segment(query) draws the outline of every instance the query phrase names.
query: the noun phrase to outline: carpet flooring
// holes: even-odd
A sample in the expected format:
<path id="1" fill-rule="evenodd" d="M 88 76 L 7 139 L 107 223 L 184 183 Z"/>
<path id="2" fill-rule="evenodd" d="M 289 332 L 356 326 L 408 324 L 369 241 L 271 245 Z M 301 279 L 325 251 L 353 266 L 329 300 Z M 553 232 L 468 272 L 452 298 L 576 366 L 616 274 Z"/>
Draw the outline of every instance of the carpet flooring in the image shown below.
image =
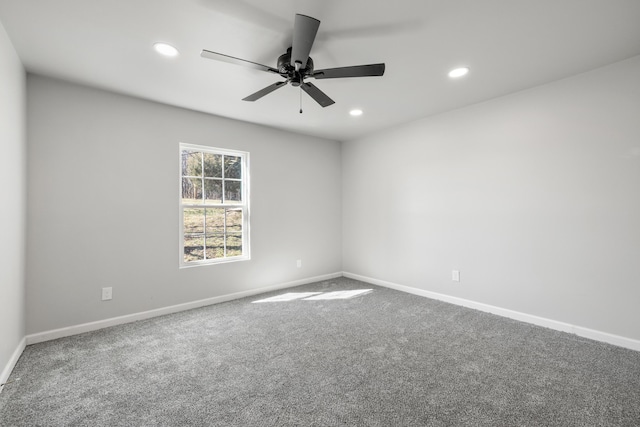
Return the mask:
<path id="1" fill-rule="evenodd" d="M 629 350 L 469 309 L 344 278 L 339 278 L 27 346 L 0 397 L 0 426 L 640 426 L 640 352 Z"/>

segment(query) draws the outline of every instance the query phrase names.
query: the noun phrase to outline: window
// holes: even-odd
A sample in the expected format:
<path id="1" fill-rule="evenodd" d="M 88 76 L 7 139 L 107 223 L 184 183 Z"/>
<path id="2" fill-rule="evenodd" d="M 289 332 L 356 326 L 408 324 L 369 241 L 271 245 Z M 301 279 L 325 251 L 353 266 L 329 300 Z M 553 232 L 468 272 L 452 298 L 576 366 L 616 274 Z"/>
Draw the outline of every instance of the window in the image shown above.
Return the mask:
<path id="1" fill-rule="evenodd" d="M 249 247 L 248 206 L 248 161 L 249 153 L 185 144 L 180 144 L 180 235 L 180 266 L 189 266 L 250 259 Z"/>

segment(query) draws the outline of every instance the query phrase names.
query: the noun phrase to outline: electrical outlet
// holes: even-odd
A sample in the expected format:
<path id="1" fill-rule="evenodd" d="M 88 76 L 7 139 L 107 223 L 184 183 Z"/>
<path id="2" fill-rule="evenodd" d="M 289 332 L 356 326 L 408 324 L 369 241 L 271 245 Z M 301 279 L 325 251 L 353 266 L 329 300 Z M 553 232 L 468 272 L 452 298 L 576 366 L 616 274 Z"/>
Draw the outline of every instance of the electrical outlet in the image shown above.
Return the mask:
<path id="1" fill-rule="evenodd" d="M 457 270 L 452 270 L 452 281 L 459 282 L 460 282 L 460 272 Z"/>
<path id="2" fill-rule="evenodd" d="M 299 258 L 297 261 L 297 268 L 301 268 L 302 266 L 302 262 Z"/>
<path id="3" fill-rule="evenodd" d="M 102 299 L 103 301 L 112 299 L 112 287 L 106 287 L 102 288 Z"/>

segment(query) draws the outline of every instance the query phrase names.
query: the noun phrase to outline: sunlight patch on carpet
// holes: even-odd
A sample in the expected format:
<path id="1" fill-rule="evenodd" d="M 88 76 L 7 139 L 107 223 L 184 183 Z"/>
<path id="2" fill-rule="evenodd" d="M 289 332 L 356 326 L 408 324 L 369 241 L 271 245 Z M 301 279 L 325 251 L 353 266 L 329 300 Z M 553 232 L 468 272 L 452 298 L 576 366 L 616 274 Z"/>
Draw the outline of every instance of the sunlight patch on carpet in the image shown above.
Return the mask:
<path id="1" fill-rule="evenodd" d="M 283 302 L 301 299 L 313 296 L 318 294 L 321 292 L 302 292 L 300 293 L 292 292 L 276 296 L 267 298 L 261 300 L 253 301 L 252 303 L 278 302 Z"/>
<path id="2" fill-rule="evenodd" d="M 303 300 L 322 300 L 343 299 L 347 299 L 351 298 L 368 293 L 372 291 L 372 289 L 358 289 L 360 290 L 338 291 L 321 293 L 317 295 L 306 298 Z"/>
<path id="3" fill-rule="evenodd" d="M 355 289 L 350 291 L 317 292 L 291 292 L 273 297 L 266 298 L 252 302 L 252 304 L 267 302 L 282 302 L 299 300 L 308 301 L 313 301 L 335 299 L 347 299 L 352 298 L 372 292 L 374 289 Z"/>
<path id="4" fill-rule="evenodd" d="M 291 292 L 263 299 L 254 301 L 252 303 L 283 302 L 298 300 L 303 300 L 307 301 L 320 300 L 348 299 L 368 293 L 373 291 L 371 289 L 360 289 L 356 290 L 350 290 L 326 292 Z"/>

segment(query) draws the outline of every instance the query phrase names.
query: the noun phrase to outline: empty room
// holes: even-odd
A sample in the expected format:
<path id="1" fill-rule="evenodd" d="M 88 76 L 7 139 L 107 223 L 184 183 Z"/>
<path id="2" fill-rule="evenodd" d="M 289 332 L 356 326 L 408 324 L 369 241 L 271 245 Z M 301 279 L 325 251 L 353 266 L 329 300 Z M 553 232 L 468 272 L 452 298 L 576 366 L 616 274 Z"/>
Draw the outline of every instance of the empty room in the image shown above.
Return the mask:
<path id="1" fill-rule="evenodd" d="M 282 0 L 109 0 L 0 0 L 0 370 L 0 426 L 639 426 L 640 417 L 640 2 L 633 0 L 402 0 L 398 2 Z"/>

